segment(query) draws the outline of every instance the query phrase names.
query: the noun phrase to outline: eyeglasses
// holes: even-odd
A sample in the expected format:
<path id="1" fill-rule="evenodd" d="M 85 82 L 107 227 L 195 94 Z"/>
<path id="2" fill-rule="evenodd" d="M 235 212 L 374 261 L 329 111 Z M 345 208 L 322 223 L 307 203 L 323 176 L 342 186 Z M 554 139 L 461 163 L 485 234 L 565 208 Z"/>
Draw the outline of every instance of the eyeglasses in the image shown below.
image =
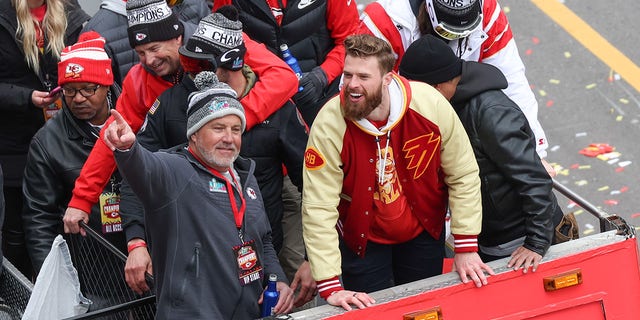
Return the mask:
<path id="1" fill-rule="evenodd" d="M 101 86 L 99 85 L 94 86 L 96 87 L 85 87 L 80 89 L 76 89 L 65 87 L 62 88 L 63 95 L 67 97 L 75 97 L 78 92 L 79 92 L 81 96 L 87 98 L 93 96 L 96 92 Z"/>

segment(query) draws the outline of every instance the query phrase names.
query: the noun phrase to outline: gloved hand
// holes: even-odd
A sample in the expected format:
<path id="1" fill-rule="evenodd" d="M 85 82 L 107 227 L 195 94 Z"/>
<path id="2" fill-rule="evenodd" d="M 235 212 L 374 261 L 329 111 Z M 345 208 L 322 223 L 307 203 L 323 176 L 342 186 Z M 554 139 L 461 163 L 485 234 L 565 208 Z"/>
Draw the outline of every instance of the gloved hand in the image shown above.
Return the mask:
<path id="1" fill-rule="evenodd" d="M 293 99 L 297 106 L 304 108 L 309 104 L 315 103 L 321 99 L 328 83 L 327 77 L 324 71 L 318 66 L 309 71 L 311 72 L 304 73 L 299 83 L 300 87 L 303 87 L 303 90 L 294 95 Z"/>

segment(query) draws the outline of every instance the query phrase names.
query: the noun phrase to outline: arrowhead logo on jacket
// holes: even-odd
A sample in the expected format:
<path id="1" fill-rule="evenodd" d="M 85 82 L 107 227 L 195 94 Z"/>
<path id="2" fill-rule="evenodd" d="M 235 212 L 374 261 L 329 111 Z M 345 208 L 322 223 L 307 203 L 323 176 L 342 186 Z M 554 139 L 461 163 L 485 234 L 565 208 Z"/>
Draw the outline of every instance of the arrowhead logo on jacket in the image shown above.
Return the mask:
<path id="1" fill-rule="evenodd" d="M 322 168 L 326 162 L 323 157 L 320 153 L 319 151 L 312 147 L 308 147 L 305 153 L 304 160 L 305 158 L 305 167 L 309 170 L 316 170 Z"/>
<path id="2" fill-rule="evenodd" d="M 404 158 L 409 160 L 406 167 L 409 170 L 414 170 L 414 179 L 417 179 L 422 176 L 428 167 L 435 154 L 440 148 L 440 136 L 434 137 L 433 133 L 430 134 L 419 136 L 406 142 L 402 149 L 405 153 Z"/>

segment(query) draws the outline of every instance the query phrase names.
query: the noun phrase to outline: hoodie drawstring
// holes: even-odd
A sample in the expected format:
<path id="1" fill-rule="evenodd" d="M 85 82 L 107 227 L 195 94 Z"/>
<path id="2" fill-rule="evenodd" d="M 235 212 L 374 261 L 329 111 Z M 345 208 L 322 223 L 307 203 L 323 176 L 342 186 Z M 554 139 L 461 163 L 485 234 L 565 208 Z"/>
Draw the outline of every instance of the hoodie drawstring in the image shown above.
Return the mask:
<path id="1" fill-rule="evenodd" d="M 378 154 L 378 163 L 380 164 L 378 170 L 378 181 L 379 185 L 382 185 L 384 181 L 384 172 L 386 165 L 387 153 L 388 151 L 391 131 L 390 129 L 387 133 L 387 137 L 385 149 L 383 155 L 380 145 L 380 137 L 375 138 L 377 146 Z"/>

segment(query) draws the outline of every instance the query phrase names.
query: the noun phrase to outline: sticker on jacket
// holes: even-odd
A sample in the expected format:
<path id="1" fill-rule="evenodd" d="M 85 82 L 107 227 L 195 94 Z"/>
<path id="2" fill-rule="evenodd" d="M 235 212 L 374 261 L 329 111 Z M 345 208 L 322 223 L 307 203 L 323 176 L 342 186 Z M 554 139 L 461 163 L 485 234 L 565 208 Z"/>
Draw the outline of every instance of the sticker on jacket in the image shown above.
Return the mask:
<path id="1" fill-rule="evenodd" d="M 209 182 L 209 191 L 212 192 L 218 192 L 225 193 L 227 192 L 227 188 L 225 184 L 215 179 L 217 178 L 212 178 Z"/>

